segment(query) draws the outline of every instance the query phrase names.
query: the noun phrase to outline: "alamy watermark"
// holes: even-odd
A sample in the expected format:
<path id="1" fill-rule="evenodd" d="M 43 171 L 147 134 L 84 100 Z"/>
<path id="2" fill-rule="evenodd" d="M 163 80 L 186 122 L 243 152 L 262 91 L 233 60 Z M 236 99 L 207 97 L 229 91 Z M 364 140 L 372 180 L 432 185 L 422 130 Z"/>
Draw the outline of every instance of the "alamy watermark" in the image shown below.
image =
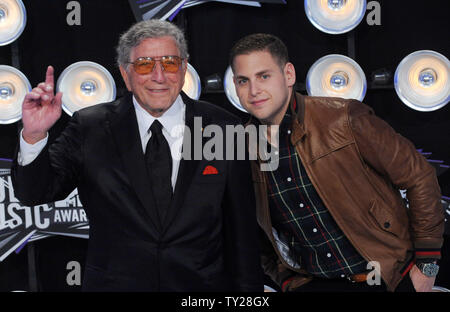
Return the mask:
<path id="1" fill-rule="evenodd" d="M 77 261 L 71 261 L 67 263 L 66 268 L 69 271 L 66 277 L 66 281 L 67 285 L 72 286 L 80 286 L 81 284 L 81 264 Z"/>
<path id="2" fill-rule="evenodd" d="M 369 26 L 377 26 L 381 25 L 381 4 L 377 1 L 368 1 L 366 7 L 366 12 L 368 12 L 366 17 L 366 21 Z M 81 4 L 77 1 L 68 1 L 66 7 L 66 9 L 71 11 L 67 14 L 66 21 L 69 26 L 77 25 L 77 26 L 81 25 Z"/>
<path id="3" fill-rule="evenodd" d="M 381 4 L 377 1 L 369 1 L 366 7 L 366 11 L 371 11 L 369 12 L 368 12 L 366 17 L 366 21 L 369 26 L 380 26 L 381 24 Z"/>
<path id="4" fill-rule="evenodd" d="M 171 144 L 172 158 L 176 160 L 199 160 L 203 159 L 210 160 L 259 160 L 261 171 L 273 171 L 277 169 L 279 164 L 278 142 L 279 140 L 279 125 L 255 125 L 251 124 L 244 127 L 243 125 L 232 125 L 220 126 L 213 123 L 202 128 L 202 117 L 194 117 L 194 125 L 192 129 L 185 125 L 179 125 L 172 128 L 169 133 L 171 137 L 176 138 Z M 270 145 L 268 138 L 268 132 L 270 132 Z"/>
<path id="5" fill-rule="evenodd" d="M 66 277 L 66 282 L 68 286 L 81 286 L 81 264 L 77 261 L 71 261 L 67 263 L 66 268 L 69 271 Z M 370 261 L 367 265 L 366 269 L 371 271 L 367 274 L 366 283 L 371 286 L 377 286 L 381 285 L 381 269 L 379 261 Z"/>
<path id="6" fill-rule="evenodd" d="M 366 269 L 371 271 L 368 273 L 366 281 L 368 285 L 372 286 L 377 285 L 377 286 L 381 285 L 381 270 L 380 263 L 377 261 L 371 261 L 367 263 Z"/>
<path id="7" fill-rule="evenodd" d="M 69 26 L 72 26 L 77 25 L 77 26 L 81 25 L 81 6 L 79 2 L 77 1 L 69 1 L 66 6 L 66 9 L 71 11 L 67 14 L 66 19 L 66 21 Z"/>

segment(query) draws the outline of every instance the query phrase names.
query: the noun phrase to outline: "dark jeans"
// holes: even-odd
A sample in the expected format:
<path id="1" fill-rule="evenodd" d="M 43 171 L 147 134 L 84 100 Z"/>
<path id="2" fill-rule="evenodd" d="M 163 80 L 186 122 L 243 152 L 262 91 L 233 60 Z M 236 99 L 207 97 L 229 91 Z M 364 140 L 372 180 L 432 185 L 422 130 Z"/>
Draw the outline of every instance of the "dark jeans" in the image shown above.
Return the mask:
<path id="1" fill-rule="evenodd" d="M 310 282 L 294 290 L 294 292 L 386 292 L 386 284 L 382 280 L 380 285 L 370 285 L 365 282 L 360 282 L 356 283 L 350 281 L 345 278 L 337 279 L 326 279 L 316 278 Z M 411 280 L 407 273 L 395 290 L 395 292 L 415 292 L 415 290 Z"/>

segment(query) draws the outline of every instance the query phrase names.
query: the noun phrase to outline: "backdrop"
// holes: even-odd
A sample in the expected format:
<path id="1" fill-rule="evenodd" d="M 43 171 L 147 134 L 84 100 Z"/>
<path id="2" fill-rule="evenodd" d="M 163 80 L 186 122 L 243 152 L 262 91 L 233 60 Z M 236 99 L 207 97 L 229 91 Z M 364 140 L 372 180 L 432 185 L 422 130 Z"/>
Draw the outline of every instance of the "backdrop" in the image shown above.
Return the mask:
<path id="1" fill-rule="evenodd" d="M 447 14 L 450 8 L 447 0 L 424 1 L 420 0 L 405 1 L 379 0 L 381 7 L 381 25 L 369 26 L 365 18 L 352 33 L 355 39 L 355 59 L 363 69 L 369 81 L 369 87 L 364 102 L 373 108 L 378 116 L 384 119 L 400 133 L 426 152 L 433 153 L 430 157 L 450 165 L 450 105 L 434 112 L 423 113 L 415 111 L 404 105 L 397 96 L 392 84 L 379 88 L 370 88 L 370 75 L 375 70 L 385 68 L 393 73 L 400 62 L 405 56 L 415 51 L 425 49 L 436 51 L 449 57 L 448 32 L 450 24 Z M 217 2 L 207 3 L 182 10 L 173 21 L 185 30 L 189 45 L 190 64 L 194 66 L 203 82 L 206 77 L 215 74 L 223 77 L 228 64 L 228 53 L 234 42 L 245 35 L 256 32 L 266 32 L 279 36 L 288 46 L 290 58 L 296 69 L 298 80 L 298 90 L 305 94 L 304 83 L 308 69 L 318 58 L 331 53 L 348 54 L 349 34 L 331 35 L 319 31 L 307 20 L 301 0 L 287 0 L 285 5 L 263 4 L 261 8 L 250 7 Z M 114 77 L 117 87 L 117 97 L 122 97 L 125 88 L 115 63 L 115 48 L 119 35 L 136 21 L 128 0 L 78 0 L 80 7 L 80 25 L 67 25 L 67 16 L 71 11 L 67 6 L 67 0 L 23 0 L 27 11 L 27 24 L 24 32 L 15 44 L 18 48 L 20 69 L 34 86 L 44 79 L 46 67 L 51 64 L 55 67 L 55 79 L 68 66 L 74 62 L 87 60 L 99 63 L 108 69 Z M 28 265 L 30 260 L 36 262 L 36 273 L 35 288 L 44 291 L 79 291 L 80 285 L 67 285 L 67 275 L 72 271 L 66 265 L 73 260 L 83 264 L 87 240 L 59 236 L 33 242 L 34 257 L 30 257 L 29 248 L 12 254 L 0 263 L 0 291 L 29 290 L 29 278 Z M 0 125 L 0 158 L 12 158 L 16 145 L 20 122 L 9 125 Z M 232 106 L 223 92 L 203 92 L 201 98 L 236 114 L 245 120 L 248 116 Z M 450 197 L 450 169 L 438 176 L 443 194 Z M 0 64 L 11 65 L 12 51 L 10 45 L 0 48 Z M 52 131 L 52 140 L 67 124 L 68 116 L 64 114 Z M 441 286 L 450 287 L 448 263 L 440 272 Z M 449 257 L 448 238 L 443 249 L 445 262 Z"/>

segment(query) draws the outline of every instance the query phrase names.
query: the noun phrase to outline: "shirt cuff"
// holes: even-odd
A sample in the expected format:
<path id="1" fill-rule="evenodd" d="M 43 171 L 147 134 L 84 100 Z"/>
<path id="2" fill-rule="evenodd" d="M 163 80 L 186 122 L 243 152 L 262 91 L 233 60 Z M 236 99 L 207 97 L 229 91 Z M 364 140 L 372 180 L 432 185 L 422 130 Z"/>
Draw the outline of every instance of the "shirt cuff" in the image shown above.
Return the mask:
<path id="1" fill-rule="evenodd" d="M 48 140 L 48 134 L 47 132 L 47 136 L 43 139 L 34 144 L 30 144 L 26 142 L 23 138 L 22 134 L 23 130 L 22 129 L 19 136 L 20 138 L 20 146 L 18 154 L 18 164 L 21 166 L 25 166 L 29 164 L 34 161 L 47 144 Z"/>

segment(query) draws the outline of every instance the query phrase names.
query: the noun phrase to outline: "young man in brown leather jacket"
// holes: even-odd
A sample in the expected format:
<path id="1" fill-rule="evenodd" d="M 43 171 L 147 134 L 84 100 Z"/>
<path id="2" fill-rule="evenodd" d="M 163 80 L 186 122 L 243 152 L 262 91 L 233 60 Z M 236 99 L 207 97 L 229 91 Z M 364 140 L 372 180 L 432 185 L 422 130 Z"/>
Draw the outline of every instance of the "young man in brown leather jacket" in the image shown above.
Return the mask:
<path id="1" fill-rule="evenodd" d="M 261 171 L 261 160 L 253 162 L 253 178 L 256 195 L 258 221 L 262 230 L 262 262 L 265 272 L 285 291 L 431 291 L 438 269 L 436 262 L 440 257 L 440 249 L 443 242 L 444 216 L 440 198 L 440 190 L 434 170 L 409 141 L 397 133 L 385 122 L 375 116 L 372 109 L 358 101 L 336 98 L 304 96 L 292 90 L 296 77 L 294 65 L 289 62 L 287 48 L 277 37 L 266 34 L 254 34 L 239 40 L 232 49 L 230 58 L 237 94 L 243 107 L 253 116 L 249 123 L 280 127 L 275 131 L 267 131 L 267 137 L 279 158 L 278 167 L 271 171 Z M 398 189 L 406 189 L 409 207 L 405 204 Z"/>

